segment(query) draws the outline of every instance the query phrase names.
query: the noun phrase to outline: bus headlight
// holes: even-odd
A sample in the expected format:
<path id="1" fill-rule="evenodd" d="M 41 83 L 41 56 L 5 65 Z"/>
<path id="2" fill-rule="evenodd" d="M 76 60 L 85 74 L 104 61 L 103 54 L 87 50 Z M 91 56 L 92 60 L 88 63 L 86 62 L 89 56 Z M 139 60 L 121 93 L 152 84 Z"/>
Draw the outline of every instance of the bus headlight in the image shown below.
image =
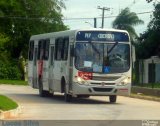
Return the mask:
<path id="1" fill-rule="evenodd" d="M 76 77 L 76 80 L 78 84 L 88 85 L 88 82 L 83 79 L 80 77 Z"/>
<path id="2" fill-rule="evenodd" d="M 131 82 L 131 79 L 132 78 L 128 77 L 126 78 L 119 83 L 118 86 L 124 86 Z"/>

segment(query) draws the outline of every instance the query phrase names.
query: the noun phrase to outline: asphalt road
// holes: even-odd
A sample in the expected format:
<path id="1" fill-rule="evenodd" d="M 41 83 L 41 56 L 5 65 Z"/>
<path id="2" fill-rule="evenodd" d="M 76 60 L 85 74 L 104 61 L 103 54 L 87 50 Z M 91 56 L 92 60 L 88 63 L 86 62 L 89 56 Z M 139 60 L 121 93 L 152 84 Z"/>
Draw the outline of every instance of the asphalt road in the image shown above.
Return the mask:
<path id="1" fill-rule="evenodd" d="M 56 96 L 43 98 L 38 95 L 38 90 L 32 88 L 28 86 L 18 86 L 4 85 L 0 85 L 0 94 L 3 94 L 15 100 L 19 104 L 22 109 L 22 113 L 15 119 L 24 120 L 145 120 L 143 119 L 152 120 L 160 120 L 160 102 L 157 102 L 144 100 L 132 98 L 119 96 L 116 104 L 110 104 L 109 102 L 109 98 L 107 97 L 99 97 L 93 96 L 89 98 L 85 99 L 73 99 L 72 103 L 65 103 L 63 95 L 57 93 L 57 94 L 54 95 Z"/>

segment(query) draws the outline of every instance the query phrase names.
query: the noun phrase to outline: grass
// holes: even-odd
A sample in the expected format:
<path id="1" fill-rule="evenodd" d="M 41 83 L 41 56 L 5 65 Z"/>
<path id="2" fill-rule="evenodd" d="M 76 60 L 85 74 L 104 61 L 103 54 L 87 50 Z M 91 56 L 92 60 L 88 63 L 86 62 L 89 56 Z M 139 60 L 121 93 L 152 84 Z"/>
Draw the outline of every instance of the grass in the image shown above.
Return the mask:
<path id="1" fill-rule="evenodd" d="M 135 98 L 143 99 L 148 100 L 156 101 L 160 101 L 160 97 L 156 96 L 147 95 L 141 94 L 139 94 L 131 93 L 130 97 Z"/>
<path id="2" fill-rule="evenodd" d="M 5 96 L 1 95 L 0 96 L 0 110 L 6 111 L 9 110 L 14 109 L 18 107 L 18 104 L 9 98 Z"/>
<path id="3" fill-rule="evenodd" d="M 0 84 L 4 84 L 17 85 L 28 85 L 28 82 L 27 81 L 19 80 L 0 80 Z"/>

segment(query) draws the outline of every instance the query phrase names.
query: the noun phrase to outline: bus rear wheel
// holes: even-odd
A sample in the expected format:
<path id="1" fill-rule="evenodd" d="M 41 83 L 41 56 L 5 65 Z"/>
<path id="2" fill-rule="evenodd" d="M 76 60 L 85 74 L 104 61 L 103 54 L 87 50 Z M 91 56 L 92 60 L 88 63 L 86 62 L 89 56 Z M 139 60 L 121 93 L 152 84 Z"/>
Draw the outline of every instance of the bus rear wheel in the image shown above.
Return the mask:
<path id="1" fill-rule="evenodd" d="M 117 96 L 116 95 L 113 95 L 109 96 L 109 99 L 110 103 L 115 103 L 117 99 Z"/>

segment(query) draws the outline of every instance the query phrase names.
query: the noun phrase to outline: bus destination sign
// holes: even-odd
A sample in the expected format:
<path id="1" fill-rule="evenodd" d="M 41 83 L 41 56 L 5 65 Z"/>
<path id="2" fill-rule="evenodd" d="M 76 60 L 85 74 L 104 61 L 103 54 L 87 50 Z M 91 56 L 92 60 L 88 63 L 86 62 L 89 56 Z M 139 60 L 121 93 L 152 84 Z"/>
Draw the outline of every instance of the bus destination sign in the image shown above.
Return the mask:
<path id="1" fill-rule="evenodd" d="M 76 36 L 76 41 L 105 41 L 112 42 L 116 41 L 125 42 L 129 42 L 129 38 L 127 33 L 119 32 L 115 32 L 99 31 L 79 31 Z"/>

